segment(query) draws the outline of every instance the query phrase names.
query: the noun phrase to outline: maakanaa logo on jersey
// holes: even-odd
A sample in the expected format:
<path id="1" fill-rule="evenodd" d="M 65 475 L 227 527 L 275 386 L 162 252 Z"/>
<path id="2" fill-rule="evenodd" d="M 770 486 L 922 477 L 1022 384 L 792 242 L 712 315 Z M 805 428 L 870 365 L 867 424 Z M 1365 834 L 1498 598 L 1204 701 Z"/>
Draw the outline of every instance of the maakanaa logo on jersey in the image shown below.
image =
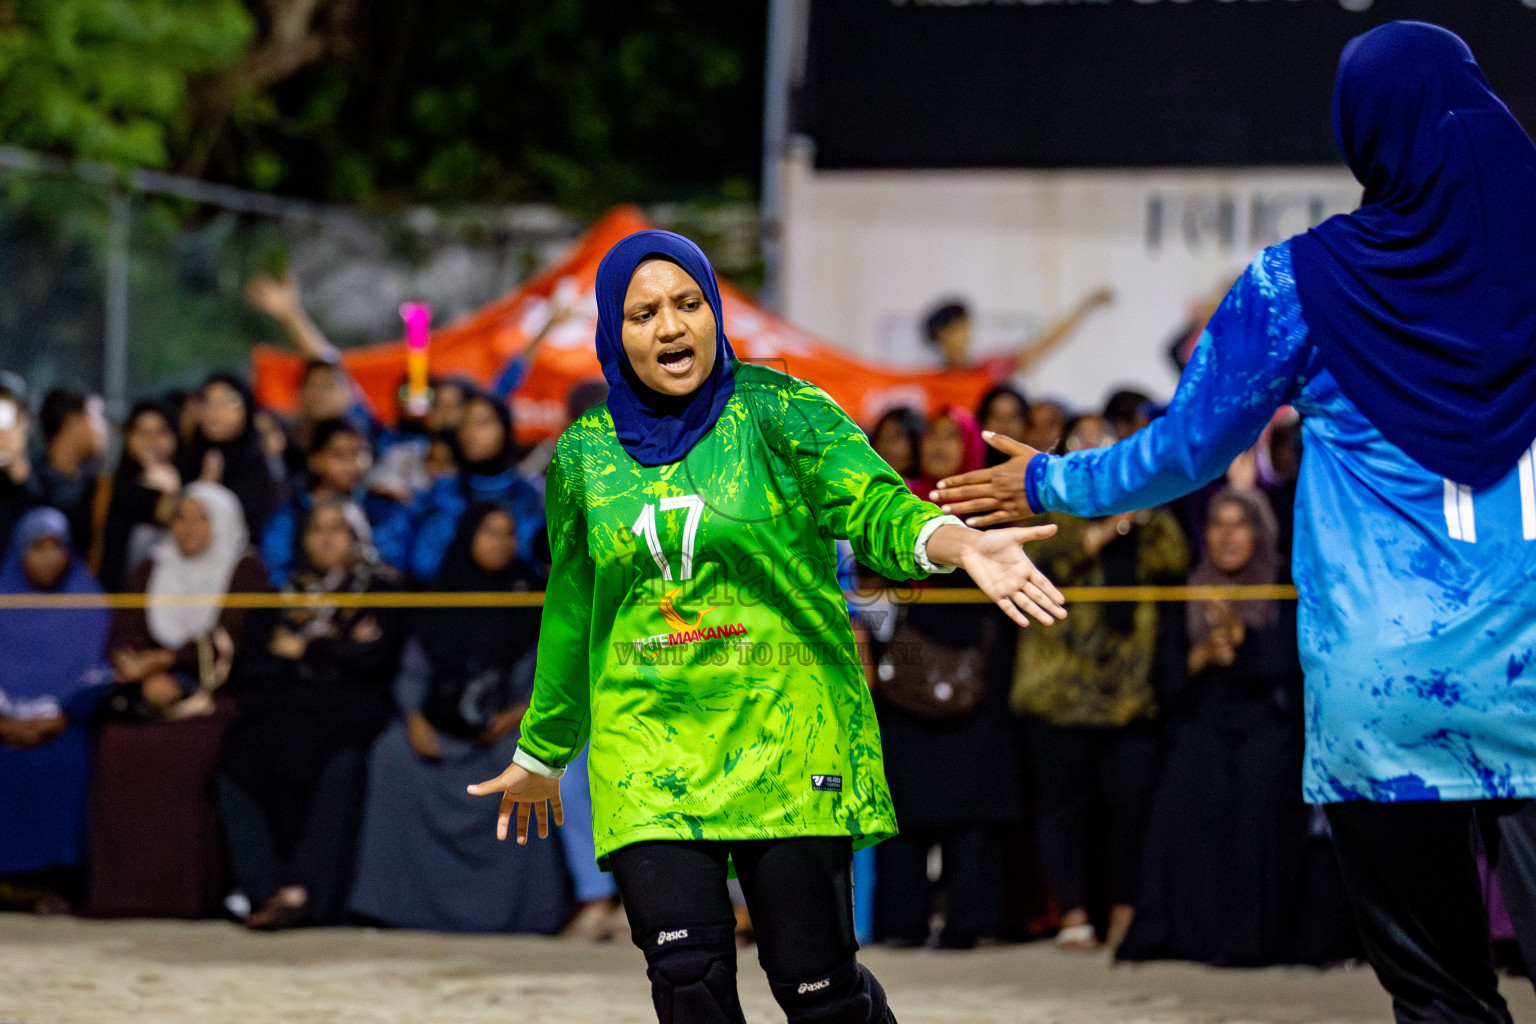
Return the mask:
<path id="1" fill-rule="evenodd" d="M 638 651 L 644 652 L 702 642 L 746 635 L 746 627 L 744 623 L 703 626 L 705 617 L 720 606 L 711 606 L 698 612 L 691 623 L 675 608 L 675 599 L 682 589 L 678 587 L 666 591 L 659 603 L 658 609 L 663 619 L 670 628 L 670 632 L 660 633 L 633 641 Z"/>

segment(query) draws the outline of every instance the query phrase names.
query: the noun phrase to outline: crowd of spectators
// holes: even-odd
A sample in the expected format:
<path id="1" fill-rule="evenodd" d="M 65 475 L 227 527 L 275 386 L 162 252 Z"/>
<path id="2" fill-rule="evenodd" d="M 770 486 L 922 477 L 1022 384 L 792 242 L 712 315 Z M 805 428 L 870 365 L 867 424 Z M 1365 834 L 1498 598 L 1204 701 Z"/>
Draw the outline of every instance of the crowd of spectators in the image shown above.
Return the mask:
<path id="1" fill-rule="evenodd" d="M 876 935 L 892 943 L 967 948 L 988 937 L 1024 938 L 1052 931 L 1063 949 L 1113 948 L 1121 960 L 1186 959 L 1229 965 L 1333 962 L 1359 952 L 1324 825 L 1301 801 L 1302 710 L 1293 603 L 1277 601 L 1083 602 L 1056 628 L 1020 630 L 991 610 L 964 604 L 901 604 L 855 600 L 853 606 L 871 641 L 870 673 L 901 835 L 875 850 Z M 1177 505 L 1090 521 L 1048 514 L 1059 533 L 1033 546 L 1030 556 L 1062 587 L 1288 583 L 1288 530 L 1301 433 L 1295 420 L 1283 418 L 1220 480 Z M 1161 411 L 1141 392 L 1118 391 L 1098 410 L 1082 411 L 1002 385 L 989 392 L 974 411 L 951 407 L 930 418 L 909 407 L 889 410 L 869 431 L 874 447 L 921 497 L 938 481 L 1005 458 L 983 441 L 982 430 L 1018 438 L 1045 452 L 1109 445 L 1145 427 Z M 932 679 L 963 712 L 913 701 L 897 650 L 916 644 Z M 861 591 L 892 584 L 862 573 Z M 931 914 L 942 906 L 942 929 L 930 935 Z M 935 578 L 926 587 L 965 586 L 962 580 Z"/>
<path id="2" fill-rule="evenodd" d="M 123 422 L 114 468 L 104 471 L 110 436 L 99 398 L 55 389 L 32 403 L 14 374 L 0 381 L 0 595 L 142 594 L 121 608 L 41 606 L 0 609 L 0 904 L 108 916 L 232 916 L 259 930 L 313 923 L 613 936 L 625 927 L 611 879 L 595 868 L 583 760 L 566 775 L 566 823 L 554 842 L 496 843 L 493 807 L 464 793 L 508 764 L 531 689 L 540 614 L 535 606 L 392 608 L 387 595 L 401 590 L 489 593 L 542 590 L 548 561 L 542 477 L 550 449 L 519 450 L 506 398 L 526 374 L 528 352 L 485 390 L 469 380 L 436 380 L 426 413 L 383 427 L 299 306 L 292 286 L 268 280 L 251 293 L 310 353 L 293 419 L 259 407 L 247 382 L 229 373 L 135 406 Z M 1302 714 L 1293 604 L 1284 601 L 1083 603 L 1057 628 L 1020 630 L 991 607 L 865 598 L 888 582 L 849 566 L 850 609 L 872 652 L 867 662 L 901 834 L 860 859 L 861 930 L 890 945 L 959 947 L 1052 934 L 1068 950 L 1114 946 L 1122 959 L 1185 958 L 1216 964 L 1324 963 L 1356 953 L 1324 822 L 1301 802 Z M 1301 432 L 1280 419 L 1226 477 L 1176 506 L 1089 521 L 1052 517 L 1061 530 L 1031 554 L 1060 586 L 1287 583 L 1289 525 Z M 1144 394 L 1119 391 L 1095 412 L 998 386 L 974 409 L 892 410 L 868 428 L 872 445 L 921 497 L 940 479 L 998 461 L 983 429 L 1059 451 L 1109 444 L 1142 428 L 1159 412 Z M 267 593 L 358 595 L 359 601 L 252 606 L 236 597 Z M 601 380 L 572 392 L 570 418 L 603 401 Z M 937 590 L 970 585 L 960 572 L 917 585 Z"/>
<path id="3" fill-rule="evenodd" d="M 492 390 L 465 379 L 435 380 L 425 413 L 384 427 L 300 307 L 291 282 L 266 280 L 252 288 L 252 299 L 282 321 L 309 355 L 292 418 L 259 406 L 247 381 L 229 373 L 133 406 L 114 447 L 100 398 L 55 388 L 37 400 L 14 373 L 0 378 L 0 589 L 21 605 L 0 611 L 0 906 L 112 916 L 234 916 L 253 929 L 356 922 L 446 930 L 561 932 L 604 938 L 622 926 L 611 878 L 595 869 L 589 815 L 573 814 L 559 841 L 522 846 L 495 842 L 493 807 L 466 795 L 465 786 L 496 774 L 509 762 L 532 685 L 538 606 L 401 609 L 389 596 L 404 590 L 487 593 L 542 590 L 548 563 L 542 472 L 549 450 L 519 451 L 506 398 L 533 352 L 512 361 Z M 136 594 L 116 607 L 62 607 L 28 597 Z M 606 397 L 600 380 L 572 392 L 571 418 Z M 269 599 L 344 594 L 356 601 Z M 569 789 L 586 788 L 580 763 Z"/>

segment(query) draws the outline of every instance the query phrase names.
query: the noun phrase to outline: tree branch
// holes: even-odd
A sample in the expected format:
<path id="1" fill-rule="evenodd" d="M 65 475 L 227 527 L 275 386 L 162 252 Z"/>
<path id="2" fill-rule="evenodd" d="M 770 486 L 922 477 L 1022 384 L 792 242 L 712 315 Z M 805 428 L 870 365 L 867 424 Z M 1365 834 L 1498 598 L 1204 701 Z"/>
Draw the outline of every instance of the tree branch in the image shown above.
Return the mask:
<path id="1" fill-rule="evenodd" d="M 239 97 L 262 92 L 321 59 L 333 48 L 333 41 L 318 23 L 322 14 L 333 11 L 344 21 L 349 0 L 264 0 L 268 31 L 245 59 L 206 84 L 197 99 L 198 112 L 190 154 L 180 169 L 182 173 L 199 176 L 204 172 L 211 154 L 226 125 Z"/>
<path id="2" fill-rule="evenodd" d="M 314 28 L 315 15 L 334 0 L 266 0 L 269 28 L 266 38 L 238 65 L 226 72 L 217 91 L 225 102 L 244 91 L 251 90 L 260 91 L 273 85 L 324 56 L 328 48 L 326 38 Z"/>

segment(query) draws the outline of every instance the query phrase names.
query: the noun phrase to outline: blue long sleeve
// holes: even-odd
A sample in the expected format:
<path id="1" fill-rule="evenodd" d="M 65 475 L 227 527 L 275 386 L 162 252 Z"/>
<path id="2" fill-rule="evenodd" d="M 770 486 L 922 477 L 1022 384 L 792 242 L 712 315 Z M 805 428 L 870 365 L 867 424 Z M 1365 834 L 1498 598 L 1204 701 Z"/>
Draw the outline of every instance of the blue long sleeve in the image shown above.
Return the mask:
<path id="1" fill-rule="evenodd" d="M 386 431 L 383 423 L 371 400 L 356 381 L 349 377 L 352 400 L 348 416 L 364 433 L 371 443 L 377 445 L 380 437 Z"/>
<path id="2" fill-rule="evenodd" d="M 497 375 L 491 386 L 491 392 L 498 400 L 505 401 L 521 386 L 527 375 L 528 369 L 528 361 L 524 354 L 520 353 L 507 361 Z"/>
<path id="3" fill-rule="evenodd" d="M 363 496 L 362 503 L 373 531 L 373 544 L 381 560 L 386 564 L 403 571 L 408 568 L 407 562 L 410 555 L 416 530 L 415 516 L 410 508 L 398 502 L 380 495 L 370 493 Z"/>
<path id="4" fill-rule="evenodd" d="M 538 539 L 545 529 L 545 497 L 541 480 L 519 479 L 517 487 L 510 497 L 512 502 L 517 525 L 516 534 L 520 557 L 541 571 L 547 570 L 547 563 L 543 554 L 539 549 Z"/>
<path id="5" fill-rule="evenodd" d="M 307 516 L 312 503 L 307 491 L 285 502 L 274 512 L 260 538 L 259 552 L 273 586 L 280 589 L 291 577 L 299 560 L 299 525 Z M 405 570 L 415 532 L 415 518 L 411 509 L 392 500 L 373 494 L 360 494 L 355 499 L 364 510 L 372 529 L 372 540 L 381 560 L 392 567 Z"/>
<path id="6" fill-rule="evenodd" d="M 1033 507 L 1083 516 L 1103 516 L 1163 504 L 1194 491 L 1222 475 L 1235 457 L 1254 444 L 1276 409 L 1287 402 L 1304 381 L 1311 348 L 1293 282 L 1288 242 L 1261 252 L 1226 296 L 1201 338 L 1165 415 L 1134 435 L 1108 448 L 1038 458 L 1031 463 L 1027 484 Z"/>
<path id="7" fill-rule="evenodd" d="M 262 562 L 268 570 L 270 582 L 274 588 L 281 589 L 292 573 L 296 558 L 298 524 L 303 514 L 299 498 L 292 498 L 278 507 L 269 519 L 260 539 L 259 552 Z"/>
<path id="8" fill-rule="evenodd" d="M 458 522 L 468 506 L 456 477 L 435 480 L 432 488 L 423 495 L 419 505 L 419 523 L 411 549 L 409 571 L 416 580 L 426 584 L 433 580 L 456 531 Z"/>
<path id="9" fill-rule="evenodd" d="M 415 578 L 424 583 L 433 579 L 456 533 L 459 521 L 471 503 L 485 500 L 502 502 L 509 506 L 515 519 L 519 554 L 529 563 L 543 568 L 535 543 L 545 524 L 543 490 L 540 483 L 522 478 L 513 468 L 492 476 L 465 475 L 437 480 L 418 504 L 419 523 L 411 549 L 409 570 Z"/>
<path id="10" fill-rule="evenodd" d="M 1026 483 L 1035 506 L 1095 516 L 1164 502 L 1215 478 L 1262 430 L 1272 408 L 1285 401 L 1302 413 L 1305 452 L 1298 481 L 1292 570 L 1298 593 L 1298 644 L 1306 687 L 1304 793 L 1310 803 L 1536 798 L 1536 623 L 1528 597 L 1536 565 L 1536 494 L 1529 477 L 1536 451 L 1495 485 L 1475 491 L 1421 467 L 1388 439 L 1351 401 L 1310 343 L 1286 243 L 1263 252 L 1229 294 L 1203 337 L 1166 417 L 1112 448 L 1032 461 Z"/>

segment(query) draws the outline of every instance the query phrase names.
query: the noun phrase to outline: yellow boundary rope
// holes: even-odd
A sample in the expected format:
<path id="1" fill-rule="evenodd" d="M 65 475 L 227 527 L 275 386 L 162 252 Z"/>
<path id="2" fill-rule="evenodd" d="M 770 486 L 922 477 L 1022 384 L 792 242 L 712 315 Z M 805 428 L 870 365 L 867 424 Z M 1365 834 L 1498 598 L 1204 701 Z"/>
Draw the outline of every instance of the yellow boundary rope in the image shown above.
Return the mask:
<path id="1" fill-rule="evenodd" d="M 167 596 L 155 599 L 163 606 L 184 607 L 220 606 L 243 609 L 277 609 L 293 607 L 401 608 L 542 607 L 544 592 L 439 593 L 435 592 L 386 592 L 365 594 L 333 593 L 308 595 L 265 593 L 250 593 Z M 1061 590 L 1069 603 L 1290 600 L 1296 599 L 1296 588 L 1286 585 L 1263 586 L 1172 586 L 1068 587 Z M 147 594 L 92 595 L 88 594 L 54 595 L 0 595 L 0 610 L 117 609 L 142 609 L 148 606 Z M 855 591 L 846 595 L 856 606 L 884 600 L 905 604 L 987 604 L 992 602 L 981 590 L 894 588 L 883 590 Z"/>

